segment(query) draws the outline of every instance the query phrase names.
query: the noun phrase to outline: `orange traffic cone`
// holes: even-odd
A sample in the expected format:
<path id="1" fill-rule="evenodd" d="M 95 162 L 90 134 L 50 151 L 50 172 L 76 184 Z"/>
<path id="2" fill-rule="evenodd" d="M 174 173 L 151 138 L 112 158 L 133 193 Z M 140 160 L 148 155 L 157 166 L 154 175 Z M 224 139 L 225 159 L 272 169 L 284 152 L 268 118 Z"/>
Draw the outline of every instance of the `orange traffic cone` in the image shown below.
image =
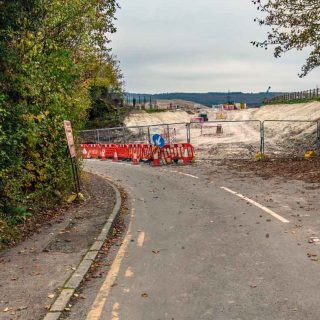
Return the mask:
<path id="1" fill-rule="evenodd" d="M 159 166 L 160 162 L 159 159 L 159 155 L 158 150 L 155 150 L 153 154 L 153 165 L 154 167 Z"/>
<path id="2" fill-rule="evenodd" d="M 137 153 L 134 151 L 133 155 L 133 159 L 132 164 L 134 165 L 138 165 Z"/>
<path id="3" fill-rule="evenodd" d="M 187 148 L 184 148 L 183 159 L 183 163 L 184 165 L 188 165 L 190 162 L 190 161 Z"/>
<path id="4" fill-rule="evenodd" d="M 113 160 L 113 162 L 118 162 L 119 161 L 117 152 L 115 149 Z"/>

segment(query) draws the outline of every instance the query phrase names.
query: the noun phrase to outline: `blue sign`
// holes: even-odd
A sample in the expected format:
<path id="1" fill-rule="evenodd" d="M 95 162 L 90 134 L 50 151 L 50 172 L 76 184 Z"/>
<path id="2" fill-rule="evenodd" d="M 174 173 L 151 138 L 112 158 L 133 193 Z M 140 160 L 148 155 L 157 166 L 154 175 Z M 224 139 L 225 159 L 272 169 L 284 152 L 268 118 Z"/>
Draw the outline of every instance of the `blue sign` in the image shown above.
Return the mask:
<path id="1" fill-rule="evenodd" d="M 163 147 L 165 145 L 165 141 L 163 137 L 161 135 L 157 134 L 156 134 L 154 135 L 153 136 L 153 141 L 155 145 L 159 147 Z"/>

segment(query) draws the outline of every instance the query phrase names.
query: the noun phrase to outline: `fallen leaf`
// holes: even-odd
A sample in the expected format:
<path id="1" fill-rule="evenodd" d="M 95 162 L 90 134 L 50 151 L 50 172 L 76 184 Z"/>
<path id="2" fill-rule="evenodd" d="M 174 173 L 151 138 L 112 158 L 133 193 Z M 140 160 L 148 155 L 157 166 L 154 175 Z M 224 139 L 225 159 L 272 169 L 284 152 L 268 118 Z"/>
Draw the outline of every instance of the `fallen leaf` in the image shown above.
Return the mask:
<path id="1" fill-rule="evenodd" d="M 146 298 L 148 298 L 148 294 L 147 293 L 143 293 L 142 292 L 141 297 Z"/>
<path id="2" fill-rule="evenodd" d="M 28 308 L 27 306 L 23 306 L 21 307 L 20 307 L 16 310 L 20 311 L 24 310 Z"/>
<path id="3" fill-rule="evenodd" d="M 157 254 L 161 251 L 157 250 L 152 250 L 152 252 L 155 254 Z"/>
<path id="4" fill-rule="evenodd" d="M 311 253 L 307 253 L 307 256 L 310 257 L 317 257 L 317 254 Z"/>

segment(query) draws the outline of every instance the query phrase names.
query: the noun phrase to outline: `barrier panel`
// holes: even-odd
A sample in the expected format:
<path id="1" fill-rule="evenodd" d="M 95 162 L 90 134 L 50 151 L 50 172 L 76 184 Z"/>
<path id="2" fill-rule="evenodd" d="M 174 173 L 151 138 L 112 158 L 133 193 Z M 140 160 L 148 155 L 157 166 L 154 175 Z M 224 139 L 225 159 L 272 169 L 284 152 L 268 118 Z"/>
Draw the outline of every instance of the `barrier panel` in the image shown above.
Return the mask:
<path id="1" fill-rule="evenodd" d="M 319 125 L 316 121 L 300 120 L 264 120 L 262 127 L 262 151 L 272 158 L 279 157 L 303 157 L 306 151 L 311 150 L 315 150 L 319 152 Z"/>
<path id="2" fill-rule="evenodd" d="M 156 151 L 159 155 L 159 160 L 161 160 L 168 164 L 174 162 L 176 163 L 180 160 L 184 160 L 187 156 L 189 162 L 195 160 L 195 151 L 193 146 L 189 143 L 183 143 L 181 144 L 167 144 L 162 148 L 156 147 L 150 144 L 122 144 L 118 145 L 114 144 L 81 144 L 80 147 L 83 159 L 95 159 L 100 158 L 103 160 L 107 159 L 126 160 L 135 160 L 152 161 Z"/>
<path id="3" fill-rule="evenodd" d="M 221 159 L 249 159 L 253 158 L 255 154 L 261 151 L 261 129 L 262 125 L 259 120 L 241 120 L 237 121 L 221 120 L 214 121 L 209 121 L 202 124 L 196 123 L 191 123 L 189 140 L 196 146 L 198 157 L 198 159 L 206 159 L 210 160 Z"/>

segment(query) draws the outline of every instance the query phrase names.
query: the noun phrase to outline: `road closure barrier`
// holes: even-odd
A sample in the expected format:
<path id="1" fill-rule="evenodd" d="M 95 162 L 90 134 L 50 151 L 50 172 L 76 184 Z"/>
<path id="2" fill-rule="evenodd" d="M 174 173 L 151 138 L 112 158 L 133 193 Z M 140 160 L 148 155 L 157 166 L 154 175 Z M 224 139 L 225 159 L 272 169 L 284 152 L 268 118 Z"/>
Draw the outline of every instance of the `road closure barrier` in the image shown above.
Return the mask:
<path id="1" fill-rule="evenodd" d="M 184 164 L 188 164 L 195 161 L 195 151 L 193 146 L 189 143 L 183 143 L 179 144 L 167 144 L 160 148 L 150 144 L 118 144 L 120 145 L 112 144 L 81 144 L 80 146 L 82 157 L 85 159 L 99 159 L 103 160 L 111 159 L 114 161 L 131 161 L 135 164 L 143 162 L 155 165 L 153 166 L 166 165 L 174 163 L 176 164 L 180 162 Z"/>

